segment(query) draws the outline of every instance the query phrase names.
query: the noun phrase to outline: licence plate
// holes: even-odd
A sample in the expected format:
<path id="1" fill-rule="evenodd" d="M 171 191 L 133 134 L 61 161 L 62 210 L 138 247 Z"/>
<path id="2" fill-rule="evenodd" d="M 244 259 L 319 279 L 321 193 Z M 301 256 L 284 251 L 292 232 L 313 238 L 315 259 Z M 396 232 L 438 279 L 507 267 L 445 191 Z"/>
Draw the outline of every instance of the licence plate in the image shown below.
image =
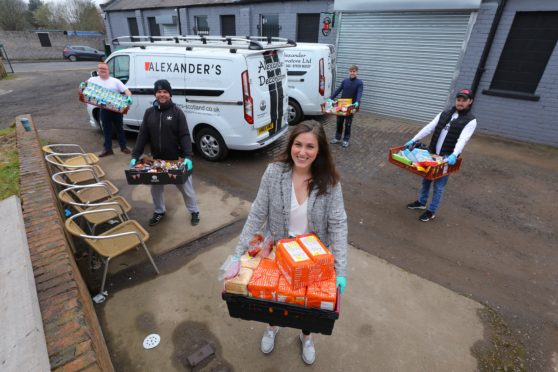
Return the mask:
<path id="1" fill-rule="evenodd" d="M 274 124 L 273 122 L 269 124 L 268 124 L 263 127 L 258 128 L 257 131 L 258 135 L 260 135 L 274 128 Z"/>

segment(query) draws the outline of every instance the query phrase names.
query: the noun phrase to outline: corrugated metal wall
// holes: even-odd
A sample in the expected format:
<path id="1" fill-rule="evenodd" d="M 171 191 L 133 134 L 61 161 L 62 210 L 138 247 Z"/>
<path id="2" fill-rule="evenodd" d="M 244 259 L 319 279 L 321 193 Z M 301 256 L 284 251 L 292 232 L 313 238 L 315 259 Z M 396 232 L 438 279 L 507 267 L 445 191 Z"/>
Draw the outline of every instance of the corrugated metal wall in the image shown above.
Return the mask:
<path id="1" fill-rule="evenodd" d="M 342 13 L 338 37 L 337 72 L 337 85 L 348 75 L 347 70 L 351 64 L 357 64 L 359 68 L 359 77 L 364 81 L 364 92 L 361 106 L 362 110 L 379 114 L 422 121 L 430 120 L 444 108 L 462 51 L 464 41 L 467 36 L 470 12 L 390 12 L 388 13 Z"/>

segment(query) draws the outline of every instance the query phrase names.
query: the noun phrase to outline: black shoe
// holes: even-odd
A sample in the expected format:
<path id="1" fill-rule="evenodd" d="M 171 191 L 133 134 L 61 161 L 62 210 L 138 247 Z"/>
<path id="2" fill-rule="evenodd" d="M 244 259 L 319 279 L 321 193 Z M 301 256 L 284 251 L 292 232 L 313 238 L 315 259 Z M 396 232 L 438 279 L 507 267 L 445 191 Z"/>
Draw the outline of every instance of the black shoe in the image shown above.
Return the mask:
<path id="1" fill-rule="evenodd" d="M 422 204 L 418 201 L 418 200 L 414 202 L 407 205 L 407 208 L 410 209 L 419 209 L 423 210 L 426 209 L 426 206 Z"/>
<path id="2" fill-rule="evenodd" d="M 121 148 L 121 152 L 125 154 L 131 154 L 131 150 L 128 147 L 124 146 L 122 147 Z"/>
<path id="3" fill-rule="evenodd" d="M 112 149 L 110 150 L 106 150 L 106 149 L 102 151 L 98 156 L 99 157 L 103 157 L 111 155 L 115 154 L 114 153 Z"/>
<path id="4" fill-rule="evenodd" d="M 194 226 L 198 225 L 200 221 L 200 213 L 198 212 L 193 212 L 195 213 L 191 213 L 191 225 Z"/>
<path id="5" fill-rule="evenodd" d="M 420 221 L 426 222 L 435 218 L 435 214 L 428 210 L 426 210 L 419 218 Z"/>
<path id="6" fill-rule="evenodd" d="M 165 213 L 160 214 L 155 212 L 152 217 L 149 221 L 149 226 L 153 226 L 157 224 L 164 218 L 165 214 Z"/>

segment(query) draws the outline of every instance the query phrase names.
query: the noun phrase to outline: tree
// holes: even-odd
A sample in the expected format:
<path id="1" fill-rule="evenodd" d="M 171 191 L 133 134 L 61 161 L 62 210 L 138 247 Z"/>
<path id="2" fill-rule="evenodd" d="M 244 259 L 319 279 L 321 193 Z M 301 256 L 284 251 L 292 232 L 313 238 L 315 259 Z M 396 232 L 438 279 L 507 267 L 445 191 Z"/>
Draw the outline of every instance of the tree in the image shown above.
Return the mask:
<path id="1" fill-rule="evenodd" d="M 21 0 L 0 0 L 0 8 L 2 11 L 2 15 L 0 15 L 0 28 L 7 31 L 19 31 L 27 29 L 28 25 L 26 16 L 27 12 L 27 5 Z"/>
<path id="2" fill-rule="evenodd" d="M 37 28 L 48 29 L 53 29 L 64 30 L 68 28 L 68 24 L 64 18 L 59 14 L 56 3 L 54 5 L 46 3 L 37 8 L 33 13 L 33 19 L 35 24 Z"/>
<path id="3" fill-rule="evenodd" d="M 26 16 L 27 18 L 28 23 L 35 28 L 36 28 L 40 27 L 38 23 L 35 20 L 34 16 L 34 12 L 43 5 L 43 4 L 42 0 L 29 0 L 27 12 Z"/>

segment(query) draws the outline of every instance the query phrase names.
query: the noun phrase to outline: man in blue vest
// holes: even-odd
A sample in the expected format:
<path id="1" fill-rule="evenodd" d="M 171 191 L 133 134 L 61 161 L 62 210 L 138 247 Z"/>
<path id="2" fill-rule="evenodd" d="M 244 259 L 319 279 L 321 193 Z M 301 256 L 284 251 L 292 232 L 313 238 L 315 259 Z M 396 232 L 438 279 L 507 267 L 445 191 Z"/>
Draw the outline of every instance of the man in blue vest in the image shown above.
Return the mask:
<path id="1" fill-rule="evenodd" d="M 444 111 L 439 114 L 428 124 L 423 128 L 409 141 L 405 143 L 405 147 L 411 147 L 418 141 L 432 133 L 433 133 L 428 152 L 433 153 L 446 157 L 449 165 L 454 165 L 465 146 L 471 137 L 477 125 L 477 121 L 470 111 L 473 100 L 473 93 L 468 89 L 462 89 L 456 94 L 455 106 L 448 110 Z M 418 200 L 407 205 L 407 208 L 414 209 L 426 210 L 419 218 L 420 221 L 426 222 L 435 218 L 449 175 L 434 181 L 423 179 L 422 186 L 420 191 Z M 428 210 L 426 206 L 430 191 L 431 184 L 433 187 L 433 195 Z"/>

